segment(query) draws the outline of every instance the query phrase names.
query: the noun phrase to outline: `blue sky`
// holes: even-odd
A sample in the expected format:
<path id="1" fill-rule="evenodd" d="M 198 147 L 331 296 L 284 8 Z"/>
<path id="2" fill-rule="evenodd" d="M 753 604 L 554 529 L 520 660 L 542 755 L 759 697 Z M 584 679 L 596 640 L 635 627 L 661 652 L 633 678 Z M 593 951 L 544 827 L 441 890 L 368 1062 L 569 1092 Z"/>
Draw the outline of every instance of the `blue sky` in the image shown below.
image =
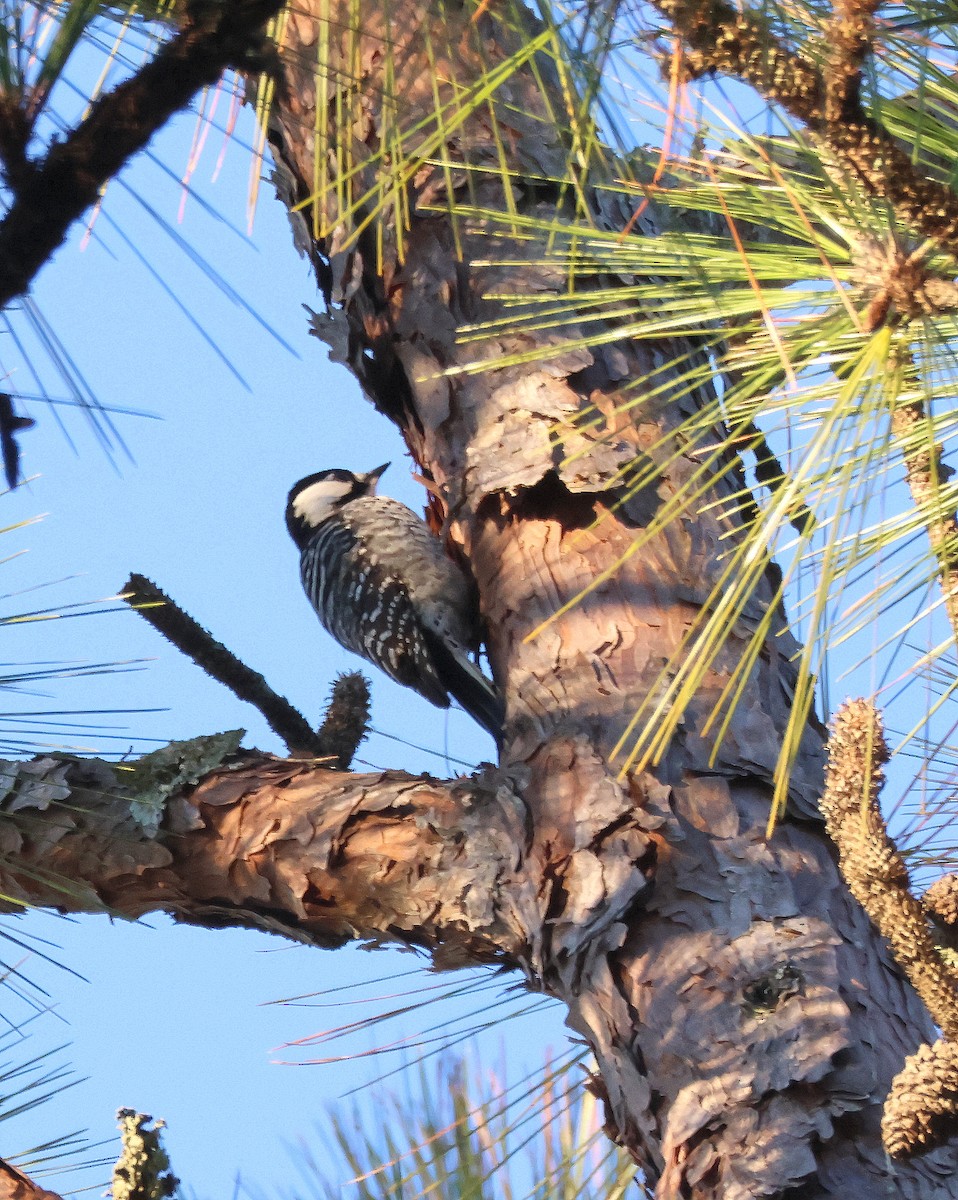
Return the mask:
<path id="1" fill-rule="evenodd" d="M 315 721 L 336 672 L 358 664 L 323 633 L 300 589 L 296 554 L 282 523 L 286 492 L 295 479 L 328 465 L 367 468 L 392 458 L 382 489 L 418 507 L 422 503 L 397 434 L 361 397 L 346 369 L 329 364 L 323 345 L 308 335 L 303 305 L 321 306 L 309 270 L 293 249 L 283 208 L 264 185 L 251 245 L 187 200 L 182 223 L 177 223 L 181 191 L 144 155 L 110 189 L 88 246 L 77 233 L 39 279 L 33 298 L 102 404 L 146 411 L 160 418 L 115 417 L 128 451 L 105 453 L 83 412 L 60 408 L 66 435 L 43 404 L 24 405 L 39 424 L 21 438 L 28 485 L 1 499 L 4 526 L 43 515 L 43 521 L 4 533 L 1 613 L 106 600 L 134 569 L 150 577 Z M 160 916 L 133 927 L 94 917 L 72 922 L 39 913 L 14 924 L 15 935 L 51 939 L 45 950 L 88 982 L 33 957 L 21 969 L 50 995 L 57 1012 L 29 1022 L 30 1039 L 19 1048 L 9 1033 L 4 1062 L 70 1041 L 67 1057 L 85 1080 L 37 1112 L 0 1124 L 0 1153 L 8 1156 L 59 1133 L 86 1128 L 93 1142 L 114 1138 L 114 1109 L 125 1105 L 166 1119 L 173 1167 L 197 1197 L 233 1196 L 237 1172 L 263 1195 L 292 1194 L 294 1171 L 283 1148 L 310 1134 L 342 1092 L 383 1069 L 382 1062 L 351 1062 L 339 1067 L 281 1066 L 273 1061 L 344 1052 L 342 1047 L 285 1051 L 282 1044 L 357 1017 L 353 1008 L 261 1007 L 273 1000 L 408 971 L 420 961 L 405 953 L 313 952 L 261 934 L 182 929 Z M 107 602 L 101 614 L 5 627 L 4 662 L 125 662 L 120 673 L 46 683 L 6 697 L 7 711 L 100 709 L 157 710 L 56 718 L 101 728 L 72 731 L 62 740 L 90 751 L 120 753 L 240 725 L 248 730 L 246 745 L 283 752 L 260 718 L 173 650 L 138 617 Z M 384 736 L 370 737 L 356 763 L 445 774 L 458 768 L 443 756 L 474 762 L 493 755 L 492 742 L 463 713 L 444 714 L 377 675 L 372 720 Z M 508 1040 L 510 1067 L 520 1074 L 565 1044 L 559 1016 L 538 1011 L 486 1037 L 479 1056 L 498 1066 L 500 1039 Z M 239 145 L 229 147 L 220 177 L 211 183 L 221 140 L 214 132 L 194 184 L 237 225 L 244 226 L 248 158 Z M 149 214 L 147 205 L 206 256 L 295 354 L 220 291 Z M 178 174 L 186 162 L 195 119 L 185 115 L 157 140 L 153 151 Z M 32 394 L 39 388 L 6 332 L 0 331 L 0 360 L 11 390 Z M 117 232 L 118 228 L 158 272 L 248 384 L 246 391 Z M 40 354 L 26 354 L 51 396 L 68 394 Z M 475 1007 L 476 996 L 420 1018 L 429 1026 Z M 3 1015 L 15 1025 L 27 1020 L 31 1006 L 11 994 Z M 366 996 L 422 985 L 416 979 L 369 986 Z M 72 1184 L 100 1185 L 109 1175 L 102 1169 L 78 1175 Z M 358 1052 L 398 1034 L 354 1038 Z M 66 1192 L 70 1181 L 51 1177 L 46 1185 Z M 27 338 L 22 316 L 13 316 L 14 330 Z M 10 946 L 4 960 L 16 965 L 21 952 Z"/>

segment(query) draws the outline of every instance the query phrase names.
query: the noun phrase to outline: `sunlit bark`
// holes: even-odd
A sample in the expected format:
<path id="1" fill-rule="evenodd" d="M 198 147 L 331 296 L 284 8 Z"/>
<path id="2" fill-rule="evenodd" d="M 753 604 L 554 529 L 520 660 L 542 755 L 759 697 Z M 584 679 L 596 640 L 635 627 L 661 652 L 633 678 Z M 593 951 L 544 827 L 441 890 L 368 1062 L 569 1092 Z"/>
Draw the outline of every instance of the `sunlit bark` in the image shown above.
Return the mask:
<path id="1" fill-rule="evenodd" d="M 399 772 L 354 775 L 256 753 L 242 753 L 194 786 L 176 788 L 165 798 L 160 828 L 124 769 L 96 761 L 41 759 L 29 764 L 0 763 L 5 788 L 0 889 L 6 901 L 70 911 L 110 911 L 131 919 L 159 908 L 190 924 L 255 926 L 325 948 L 358 938 L 402 942 L 424 947 L 446 964 L 494 960 L 514 965 L 529 957 L 523 939 L 536 901 L 523 868 L 526 816 L 520 799 L 498 780 L 425 781 Z"/>
<path id="2" fill-rule="evenodd" d="M 562 270 L 545 262 L 543 244 L 510 236 L 512 214 L 533 214 L 561 229 L 575 192 L 542 181 L 566 173 L 566 151 L 576 138 L 562 81 L 545 55 L 521 67 L 467 119 L 438 133 L 436 109 L 452 112 L 479 78 L 519 54 L 541 28 L 519 8 L 497 2 L 475 21 L 471 9 L 412 2 L 362 6 L 361 29 L 349 4 L 299 4 L 285 27 L 286 88 L 276 104 L 271 133 L 286 198 L 304 203 L 297 232 L 334 307 L 316 324 L 380 409 L 396 421 L 445 502 L 440 515 L 477 578 L 490 631 L 490 655 L 509 707 L 503 767 L 530 815 L 529 887 L 541 900 L 526 933 L 528 975 L 569 1005 L 570 1021 L 596 1051 L 613 1133 L 627 1144 L 662 1196 L 861 1195 L 889 1187 L 900 1196 L 958 1195 L 947 1153 L 895 1171 L 877 1141 L 881 1100 L 904 1055 L 931 1032 L 927 1016 L 839 878 L 814 806 L 821 784 L 822 730 L 809 724 L 793 779 L 791 819 L 766 843 L 769 784 L 793 696 L 788 635 L 769 638 L 718 752 L 700 731 L 750 632 L 735 630 L 657 772 L 619 781 L 609 754 L 712 590 L 736 523 L 714 502 L 740 485 L 733 471 L 713 480 L 711 493 L 562 617 L 531 636 L 580 590 L 624 557 L 635 536 L 701 463 L 672 452 L 667 436 L 695 401 L 663 392 L 623 417 L 613 410 L 630 385 L 682 349 L 649 343 L 563 351 L 547 361 L 458 373 L 455 369 L 533 350 L 555 340 L 547 321 L 510 328 L 503 296 L 538 295 L 546 306 L 568 290 Z M 605 170 L 595 152 L 577 182 L 599 228 L 623 228 L 631 214 L 592 187 Z M 619 468 L 650 453 L 663 465 L 656 485 L 621 505 Z M 383 146 L 394 164 L 435 133 L 424 158 L 371 222 L 367 209 L 389 190 Z M 598 325 L 564 323 L 561 337 L 595 341 Z M 481 343 L 460 338 L 468 324 L 496 330 Z M 597 411 L 606 419 L 583 434 L 576 420 Z M 647 213 L 636 232 L 655 234 Z M 749 620 L 771 601 L 770 585 Z"/>

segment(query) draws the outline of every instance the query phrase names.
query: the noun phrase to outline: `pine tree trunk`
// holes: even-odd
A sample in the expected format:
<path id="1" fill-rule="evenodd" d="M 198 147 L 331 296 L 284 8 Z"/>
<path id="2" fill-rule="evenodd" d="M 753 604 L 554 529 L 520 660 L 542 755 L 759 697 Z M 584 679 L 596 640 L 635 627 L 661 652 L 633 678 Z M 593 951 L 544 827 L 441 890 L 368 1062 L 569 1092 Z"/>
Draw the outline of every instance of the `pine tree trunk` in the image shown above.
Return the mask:
<path id="1" fill-rule="evenodd" d="M 396 939 L 427 947 L 440 967 L 498 960 L 567 1004 L 570 1025 L 593 1046 L 611 1134 L 626 1144 L 661 1198 L 958 1196 L 952 1148 L 900 1167 L 887 1163 L 877 1132 L 882 1100 L 905 1055 L 933 1033 L 927 1015 L 840 879 L 815 806 L 822 782 L 823 730 L 809 719 L 793 773 L 789 816 L 765 839 L 772 780 L 793 696 L 792 641 L 777 616 L 719 748 L 705 734 L 706 720 L 775 594 L 770 580 L 741 618 L 657 769 L 620 778 L 613 751 L 709 597 L 738 529 L 736 466 L 726 462 L 699 503 L 632 555 L 634 540 L 702 464 L 671 435 L 696 402 L 677 382 L 669 395 L 664 365 L 695 346 L 612 340 L 583 304 L 578 325 L 551 332 L 550 305 L 570 301 L 568 279 L 526 220 L 548 221 L 560 242 L 574 210 L 603 229 L 655 236 L 648 212 L 632 228 L 630 207 L 599 186 L 615 171 L 583 130 L 570 79 L 536 45 L 544 30 L 507 0 L 467 10 L 410 0 L 381 5 L 302 0 L 284 14 L 270 133 L 282 194 L 301 207 L 293 224 L 331 306 L 314 324 L 380 409 L 398 424 L 437 492 L 432 515 L 475 576 L 488 626 L 490 657 L 509 706 L 501 765 L 472 780 L 436 781 L 387 772 L 363 777 L 252 754 L 234 756 L 191 746 L 161 771 L 50 759 L 0 765 L 0 892 L 8 909 L 27 904 L 131 916 L 161 908 L 191 922 L 256 925 L 324 947 L 356 938 Z M 656 482 L 626 497 L 620 473 L 635 461 L 658 464 Z M 509 295 L 538 296 L 543 320 L 510 321 Z M 576 295 L 612 281 L 577 275 Z M 597 578 L 604 581 L 557 619 L 557 612 Z M 462 342 L 469 326 L 493 331 L 483 341 Z M 537 352 L 566 338 L 572 344 L 542 361 Z M 634 386 L 655 370 L 656 386 L 643 397 Z M 460 121 L 470 94 L 481 102 Z"/>
<path id="2" fill-rule="evenodd" d="M 958 1196 L 951 1154 L 942 1151 L 901 1169 L 887 1164 L 877 1135 L 881 1100 L 905 1055 L 932 1032 L 927 1016 L 840 880 L 814 805 L 821 784 L 823 731 L 810 720 L 792 781 L 792 816 L 766 841 L 771 778 L 792 697 L 789 636 L 769 639 L 714 762 L 702 726 L 747 640 L 735 633 L 659 769 L 619 782 L 610 753 L 711 591 L 736 521 L 713 502 L 739 486 L 734 471 L 714 480 L 712 493 L 637 555 L 625 557 L 636 535 L 700 463 L 673 453 L 667 437 L 694 401 L 662 392 L 619 416 L 614 408 L 635 381 L 674 357 L 677 347 L 649 342 L 560 351 L 547 361 L 497 367 L 495 361 L 558 341 L 545 322 L 510 328 L 505 296 L 540 295 L 543 311 L 568 288 L 560 267 L 547 263 L 541 239 L 517 236 L 527 213 L 563 226 L 572 190 L 543 181 L 563 177 L 573 135 L 566 83 L 545 55 L 513 66 L 497 90 L 460 124 L 437 131 L 437 108 L 451 114 L 483 74 L 521 56 L 541 28 L 523 11 L 497 0 L 476 20 L 469 9 L 406 0 L 380 6 L 306 0 L 289 13 L 283 33 L 284 85 L 279 88 L 270 133 L 282 195 L 303 205 L 294 224 L 333 308 L 315 324 L 381 410 L 394 420 L 445 502 L 439 514 L 478 581 L 495 672 L 509 705 L 501 782 L 520 796 L 527 815 L 525 941 L 522 965 L 532 983 L 567 1003 L 570 1023 L 595 1049 L 611 1132 L 628 1146 L 662 1197 L 843 1196 Z M 631 213 L 598 190 L 604 168 L 597 154 L 577 182 L 599 228 L 623 228 Z M 619 469 L 651 455 L 662 465 L 656 485 L 621 504 Z M 541 623 L 622 559 L 607 581 L 532 638 Z M 496 322 L 494 337 L 462 344 L 463 327 Z M 560 336 L 597 342 L 597 325 L 584 319 Z M 399 187 L 389 181 L 404 156 L 412 164 Z M 482 358 L 491 368 L 454 372 Z M 647 218 L 633 236 L 653 235 Z M 600 428 L 582 421 L 598 410 Z"/>

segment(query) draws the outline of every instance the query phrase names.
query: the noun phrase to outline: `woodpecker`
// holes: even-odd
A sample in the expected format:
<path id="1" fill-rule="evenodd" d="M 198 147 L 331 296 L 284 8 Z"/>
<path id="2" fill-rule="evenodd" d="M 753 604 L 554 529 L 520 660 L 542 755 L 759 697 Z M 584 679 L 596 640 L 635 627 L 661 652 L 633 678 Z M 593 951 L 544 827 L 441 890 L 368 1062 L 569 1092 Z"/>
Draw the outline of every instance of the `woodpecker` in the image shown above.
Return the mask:
<path id="1" fill-rule="evenodd" d="M 312 474 L 295 483 L 288 496 L 285 523 L 300 552 L 300 571 L 304 590 L 323 626 L 340 644 L 375 664 L 397 682 L 412 688 L 438 707 L 449 707 L 451 696 L 500 743 L 504 712 L 501 698 L 495 686 L 468 657 L 479 643 L 479 619 L 470 582 L 425 524 L 411 509 L 396 500 L 376 495 L 376 486 L 388 463 L 362 475 L 336 468 Z"/>

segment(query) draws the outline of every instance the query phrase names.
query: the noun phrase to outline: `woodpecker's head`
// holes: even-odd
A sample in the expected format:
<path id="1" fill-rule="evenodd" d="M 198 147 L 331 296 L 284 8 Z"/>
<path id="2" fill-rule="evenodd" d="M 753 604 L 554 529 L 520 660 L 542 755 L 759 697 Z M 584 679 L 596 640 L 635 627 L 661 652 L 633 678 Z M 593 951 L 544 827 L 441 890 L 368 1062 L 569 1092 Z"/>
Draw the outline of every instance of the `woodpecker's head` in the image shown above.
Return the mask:
<path id="1" fill-rule="evenodd" d="M 286 510 L 286 522 L 290 534 L 297 546 L 302 547 L 317 528 L 341 510 L 345 505 L 358 498 L 375 495 L 378 480 L 390 464 L 386 463 L 370 472 L 359 475 L 342 469 L 332 469 L 312 474 L 298 481 L 289 492 Z"/>

